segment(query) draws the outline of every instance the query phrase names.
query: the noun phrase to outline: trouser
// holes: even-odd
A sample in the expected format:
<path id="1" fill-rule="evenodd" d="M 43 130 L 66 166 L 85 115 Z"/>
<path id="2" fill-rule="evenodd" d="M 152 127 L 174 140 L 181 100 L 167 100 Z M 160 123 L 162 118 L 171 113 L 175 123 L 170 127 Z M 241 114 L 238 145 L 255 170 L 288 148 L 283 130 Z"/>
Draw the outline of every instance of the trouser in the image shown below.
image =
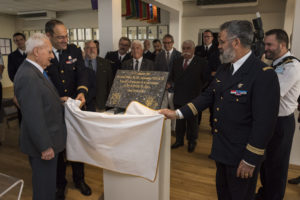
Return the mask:
<path id="1" fill-rule="evenodd" d="M 291 149 L 295 128 L 295 123 L 294 114 L 290 114 L 292 115 L 282 117 L 278 117 L 274 133 L 267 147 L 266 152 L 266 158 L 262 165 L 260 172 L 260 176 L 262 185 L 260 191 L 264 200 L 282 200 L 284 197 L 286 185 L 289 162 Z"/>
<path id="2" fill-rule="evenodd" d="M 58 155 L 57 170 L 57 188 L 61 188 L 65 187 L 67 183 L 66 176 L 66 167 L 67 163 L 65 157 L 65 149 L 64 151 L 59 153 Z M 73 177 L 74 184 L 80 182 L 84 180 L 84 164 L 79 162 L 70 162 L 72 167 Z"/>
<path id="3" fill-rule="evenodd" d="M 33 157 L 29 156 L 29 160 L 32 170 L 32 180 L 33 196 L 33 200 L 55 200 L 56 188 L 56 180 L 57 158 L 57 154 L 53 159 L 49 160 L 43 160 L 39 157 Z"/>
<path id="4" fill-rule="evenodd" d="M 198 123 L 198 115 L 188 119 L 177 119 L 176 122 L 176 142 L 183 143 L 184 143 L 184 138 L 186 132 L 187 138 L 187 140 L 190 142 L 196 142 L 196 141 L 198 137 L 198 132 L 199 128 Z M 176 105 L 175 104 L 175 109 L 177 109 L 181 107 L 182 106 Z"/>
<path id="5" fill-rule="evenodd" d="M 216 174 L 216 186 L 218 198 L 220 200 L 252 200 L 254 196 L 255 192 L 256 185 L 259 168 L 256 167 L 254 171 L 253 176 L 254 177 L 246 179 L 238 178 L 236 175 L 238 166 L 231 166 L 223 164 L 219 162 L 216 162 L 217 169 Z"/>

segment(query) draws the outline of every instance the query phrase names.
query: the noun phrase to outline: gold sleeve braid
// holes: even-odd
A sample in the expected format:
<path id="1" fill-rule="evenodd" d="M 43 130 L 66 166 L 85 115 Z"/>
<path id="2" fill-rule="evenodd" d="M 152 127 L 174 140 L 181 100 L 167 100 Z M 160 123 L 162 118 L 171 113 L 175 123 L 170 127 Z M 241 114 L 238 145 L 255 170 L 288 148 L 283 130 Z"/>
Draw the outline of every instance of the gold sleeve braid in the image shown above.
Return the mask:
<path id="1" fill-rule="evenodd" d="M 197 109 L 196 108 L 193 103 L 188 103 L 187 106 L 191 109 L 192 113 L 196 116 L 198 113 Z"/>
<path id="2" fill-rule="evenodd" d="M 265 151 L 264 149 L 257 148 L 249 144 L 247 144 L 246 149 L 255 154 L 260 155 L 264 155 Z"/>
<path id="3" fill-rule="evenodd" d="M 85 89 L 88 93 L 88 88 L 85 86 L 81 86 L 77 87 L 77 90 L 81 89 Z"/>

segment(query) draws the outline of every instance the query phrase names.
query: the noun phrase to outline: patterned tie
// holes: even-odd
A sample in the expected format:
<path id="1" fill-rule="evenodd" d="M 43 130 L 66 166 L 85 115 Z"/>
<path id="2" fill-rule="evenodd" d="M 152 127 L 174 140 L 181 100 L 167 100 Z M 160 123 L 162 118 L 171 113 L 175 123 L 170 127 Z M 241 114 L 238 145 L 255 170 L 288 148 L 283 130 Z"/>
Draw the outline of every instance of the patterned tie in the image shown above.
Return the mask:
<path id="1" fill-rule="evenodd" d="M 188 66 L 188 59 L 185 59 L 183 67 L 183 70 L 186 70 Z"/>
<path id="2" fill-rule="evenodd" d="M 134 69 L 135 70 L 139 71 L 138 67 L 139 63 L 139 61 L 137 59 L 136 62 Z"/>

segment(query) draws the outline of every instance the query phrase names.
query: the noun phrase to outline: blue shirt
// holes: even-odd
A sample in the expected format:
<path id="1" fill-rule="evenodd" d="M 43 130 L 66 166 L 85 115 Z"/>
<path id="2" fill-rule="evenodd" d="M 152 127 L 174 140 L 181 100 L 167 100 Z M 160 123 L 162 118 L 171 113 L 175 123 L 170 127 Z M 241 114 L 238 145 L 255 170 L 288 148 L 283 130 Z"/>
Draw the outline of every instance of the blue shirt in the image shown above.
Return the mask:
<path id="1" fill-rule="evenodd" d="M 92 59 L 92 63 L 93 69 L 96 73 L 97 70 L 97 64 L 96 59 Z M 86 58 L 85 61 L 85 66 L 88 67 L 89 67 L 89 60 L 91 59 Z"/>

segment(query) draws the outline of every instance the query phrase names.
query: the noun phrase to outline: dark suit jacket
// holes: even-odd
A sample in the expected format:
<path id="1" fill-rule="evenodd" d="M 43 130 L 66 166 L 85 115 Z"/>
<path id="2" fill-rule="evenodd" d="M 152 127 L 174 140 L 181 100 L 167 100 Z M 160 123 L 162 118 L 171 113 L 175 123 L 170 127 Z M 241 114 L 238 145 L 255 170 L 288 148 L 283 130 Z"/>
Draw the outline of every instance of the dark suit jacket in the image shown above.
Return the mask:
<path id="1" fill-rule="evenodd" d="M 272 67 L 268 67 L 262 62 L 253 54 L 248 58 L 234 75 L 231 75 L 228 65 L 222 65 L 218 70 L 210 86 L 195 99 L 190 103 L 179 109 L 186 118 L 192 116 L 203 110 L 209 106 L 213 105 L 213 141 L 211 157 L 218 162 L 228 165 L 237 166 L 242 159 L 251 164 L 257 166 L 261 163 L 264 157 L 265 150 L 269 141 L 272 136 L 279 109 L 279 101 L 280 97 L 279 82 L 277 76 Z"/>
<path id="2" fill-rule="evenodd" d="M 199 95 L 206 81 L 207 81 L 204 73 L 206 68 L 207 68 L 207 61 L 197 56 L 194 56 L 194 57 L 188 66 L 186 70 L 183 70 L 184 57 L 179 58 L 174 61 L 171 74 L 170 75 L 170 79 L 174 86 L 174 100 L 173 100 L 175 105 L 180 105 L 180 106 L 184 105 Z"/>
<path id="3" fill-rule="evenodd" d="M 195 55 L 199 56 L 200 57 L 205 58 L 208 62 L 209 70 L 211 70 L 207 73 L 215 72 L 220 65 L 221 63 L 219 57 L 220 56 L 219 51 L 217 46 L 213 44 L 210 48 L 206 54 L 205 50 L 205 46 L 204 45 L 198 46 L 196 46 L 195 51 Z"/>
<path id="4" fill-rule="evenodd" d="M 86 73 L 85 66 L 82 55 L 81 49 L 72 44 L 68 45 L 67 49 L 62 51 L 62 60 L 58 61 L 56 57 L 51 60 L 51 65 L 47 67 L 45 71 L 46 71 L 48 75 L 51 79 L 58 92 L 60 96 L 67 96 L 72 98 L 76 98 L 79 93 L 87 94 L 88 84 L 88 74 Z"/>
<path id="5" fill-rule="evenodd" d="M 154 61 L 154 57 L 152 53 L 149 51 L 146 52 L 148 53 L 143 53 L 143 57 L 149 60 Z"/>
<path id="6" fill-rule="evenodd" d="M 155 70 L 158 71 L 162 71 L 171 72 L 174 60 L 175 60 L 181 56 L 181 53 L 174 48 L 172 54 L 170 56 L 170 61 L 168 66 L 166 58 L 166 54 L 165 50 L 164 50 L 157 55 L 155 57 Z"/>
<path id="7" fill-rule="evenodd" d="M 27 56 L 23 56 L 18 49 L 16 50 L 10 54 L 8 56 L 8 74 L 11 81 L 14 82 L 14 77 L 19 67 L 22 63 L 26 57 Z"/>
<path id="8" fill-rule="evenodd" d="M 20 145 L 21 151 L 33 157 L 40 157 L 42 152 L 51 147 L 52 147 L 56 154 L 64 150 L 66 143 L 66 128 L 64 120 L 63 105 L 61 104 L 59 96 L 55 88 L 50 81 L 46 79 L 43 75 L 37 68 L 27 61 L 24 61 L 15 76 L 14 91 L 20 106 L 23 118 L 21 122 Z"/>
<path id="9" fill-rule="evenodd" d="M 145 58 L 143 58 L 142 61 L 141 68 L 140 66 L 140 71 L 154 71 L 154 63 L 152 61 Z M 120 69 L 125 70 L 133 70 L 133 58 L 130 59 L 126 61 L 122 64 L 122 68 Z"/>
<path id="10" fill-rule="evenodd" d="M 107 52 L 106 57 L 105 55 L 105 59 L 109 60 L 111 63 L 113 75 L 113 79 L 114 78 L 116 73 L 118 69 L 121 69 L 122 63 L 131 58 L 132 58 L 131 54 L 129 53 L 128 52 L 124 58 L 123 59 L 121 63 L 118 56 L 118 51 L 113 51 L 111 52 Z"/>

